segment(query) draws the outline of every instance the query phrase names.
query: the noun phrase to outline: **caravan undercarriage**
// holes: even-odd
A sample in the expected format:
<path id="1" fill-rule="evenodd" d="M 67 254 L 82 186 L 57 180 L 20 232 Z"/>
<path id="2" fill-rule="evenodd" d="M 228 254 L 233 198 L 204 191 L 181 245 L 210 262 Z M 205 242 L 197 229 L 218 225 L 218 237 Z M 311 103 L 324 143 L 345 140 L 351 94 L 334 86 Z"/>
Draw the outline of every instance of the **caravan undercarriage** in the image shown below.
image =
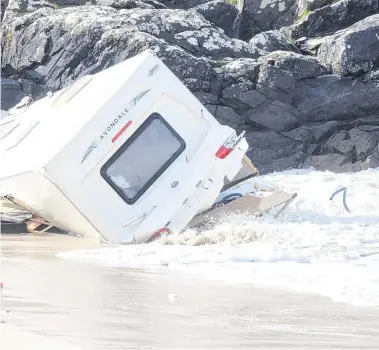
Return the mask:
<path id="1" fill-rule="evenodd" d="M 252 179 L 246 180 L 246 179 L 230 187 L 230 185 L 222 192 L 213 206 L 207 210 L 197 214 L 183 230 L 191 229 L 195 229 L 200 231 L 207 230 L 224 221 L 229 219 L 236 214 L 242 214 L 251 217 L 259 217 L 268 212 L 274 211 L 273 216 L 275 218 L 279 217 L 293 201 L 297 197 L 297 193 L 288 193 L 275 188 L 274 184 L 265 182 L 261 183 Z M 47 232 L 73 234 L 78 235 L 78 233 L 66 232 L 56 227 L 29 209 L 22 203 L 11 197 L 2 197 L 0 210 L 1 220 L 1 233 L 43 233 Z M 148 242 L 152 242 L 164 234 L 169 234 L 170 230 L 165 228 L 161 228 L 152 235 Z"/>

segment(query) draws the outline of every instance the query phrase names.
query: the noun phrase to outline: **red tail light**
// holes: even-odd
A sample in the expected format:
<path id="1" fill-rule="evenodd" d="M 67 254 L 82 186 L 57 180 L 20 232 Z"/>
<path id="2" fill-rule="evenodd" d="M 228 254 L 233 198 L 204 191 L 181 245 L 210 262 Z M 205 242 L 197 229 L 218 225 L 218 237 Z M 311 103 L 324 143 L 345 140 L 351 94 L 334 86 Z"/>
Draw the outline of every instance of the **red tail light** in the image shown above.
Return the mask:
<path id="1" fill-rule="evenodd" d="M 244 136 L 245 132 L 244 130 L 238 137 L 234 132 L 232 136 L 230 136 L 218 150 L 215 155 L 220 159 L 224 159 L 236 148 L 238 144 Z"/>
<path id="2" fill-rule="evenodd" d="M 221 159 L 225 159 L 233 150 L 233 148 L 229 148 L 222 145 L 216 153 L 216 156 Z"/>

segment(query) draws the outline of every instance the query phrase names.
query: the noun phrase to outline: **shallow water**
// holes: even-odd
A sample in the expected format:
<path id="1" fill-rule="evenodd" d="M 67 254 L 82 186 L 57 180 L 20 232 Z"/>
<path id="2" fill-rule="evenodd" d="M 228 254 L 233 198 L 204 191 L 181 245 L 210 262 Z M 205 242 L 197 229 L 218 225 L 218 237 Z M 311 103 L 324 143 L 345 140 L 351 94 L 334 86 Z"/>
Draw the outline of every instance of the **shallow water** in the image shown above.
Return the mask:
<path id="1" fill-rule="evenodd" d="M 58 256 L 64 258 L 83 261 L 91 261 L 106 266 L 157 269 L 164 267 L 210 280 L 250 284 L 324 295 L 336 301 L 346 302 L 355 305 L 367 305 L 379 307 L 379 169 L 350 174 L 338 174 L 305 170 L 282 172 L 261 177 L 276 184 L 282 189 L 291 193 L 297 192 L 298 196 L 282 217 L 275 220 L 271 214 L 259 219 L 240 214 L 227 217 L 224 221 L 205 233 L 200 234 L 194 231 L 188 231 L 183 234 L 165 237 L 153 244 L 65 252 Z M 331 195 L 341 187 L 347 187 L 347 205 L 351 212 L 347 212 L 342 203 L 342 192 L 330 200 Z"/>
<path id="2" fill-rule="evenodd" d="M 26 236 L 2 237 L 2 274 L 0 279 L 4 282 L 2 297 L 2 321 L 26 331 L 41 334 L 86 350 L 115 349 L 240 349 L 298 347 L 324 349 L 329 348 L 358 349 L 375 349 L 379 343 L 379 311 L 372 308 L 352 306 L 334 303 L 329 299 L 311 294 L 290 293 L 238 283 L 214 282 L 164 267 L 151 270 L 116 267 L 58 258 L 56 252 L 88 247 L 86 242 L 77 238 L 47 235 L 46 237 Z M 8 344 L 5 350 L 22 350 Z M 38 350 L 53 350 L 47 347 Z"/>

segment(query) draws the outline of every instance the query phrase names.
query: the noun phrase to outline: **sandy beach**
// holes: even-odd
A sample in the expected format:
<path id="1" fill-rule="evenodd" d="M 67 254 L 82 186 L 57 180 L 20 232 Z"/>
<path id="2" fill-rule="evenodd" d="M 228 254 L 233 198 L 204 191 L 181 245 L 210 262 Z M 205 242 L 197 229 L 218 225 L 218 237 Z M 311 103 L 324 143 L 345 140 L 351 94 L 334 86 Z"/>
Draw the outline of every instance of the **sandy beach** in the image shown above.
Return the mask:
<path id="1" fill-rule="evenodd" d="M 376 349 L 379 342 L 379 310 L 367 307 L 355 307 L 333 301 L 316 295 L 292 293 L 259 288 L 245 284 L 229 284 L 203 280 L 170 270 L 149 271 L 121 268 L 113 268 L 89 263 L 68 261 L 54 256 L 57 252 L 84 248 L 92 248 L 93 244 L 82 239 L 60 235 L 26 236 L 2 236 L 1 279 L 4 283 L 2 295 L 0 348 L 8 350 L 39 349 L 69 350 L 126 349 L 219 349 L 290 348 L 325 349 L 335 348 L 346 349 Z"/>

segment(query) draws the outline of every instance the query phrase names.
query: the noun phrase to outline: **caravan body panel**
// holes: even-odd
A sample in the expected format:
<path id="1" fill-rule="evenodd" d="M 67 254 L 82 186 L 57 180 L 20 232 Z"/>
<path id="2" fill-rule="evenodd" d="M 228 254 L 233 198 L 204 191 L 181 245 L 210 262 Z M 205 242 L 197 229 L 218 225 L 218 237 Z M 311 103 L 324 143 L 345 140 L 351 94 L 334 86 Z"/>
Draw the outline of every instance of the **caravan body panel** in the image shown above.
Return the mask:
<path id="1" fill-rule="evenodd" d="M 181 230 L 198 211 L 211 207 L 224 185 L 225 176 L 231 181 L 241 168 L 241 161 L 247 149 L 247 144 L 244 139 L 226 159 L 218 159 L 215 154 L 222 144 L 235 132 L 232 128 L 221 125 L 167 67 L 155 55 L 147 51 L 90 77 L 81 78 L 71 86 L 40 102 L 38 113 L 28 113 L 39 120 L 38 124 L 23 141 L 8 152 L 8 159 L 17 153 L 18 161 L 23 158 L 20 146 L 25 150 L 33 143 L 34 160 L 21 170 L 45 168 L 45 176 L 80 214 L 81 218 L 74 219 L 80 221 L 85 218 L 90 229 L 63 219 L 66 228 L 77 233 L 85 233 L 92 236 L 94 232 L 100 232 L 103 237 L 114 242 L 145 242 L 156 230 L 164 227 Z M 61 225 L 63 221 L 55 217 L 55 209 L 45 215 Z M 16 175 L 19 170 L 16 165 L 6 173 L 8 177 Z M 45 147 L 34 145 L 39 140 Z"/>
<path id="2" fill-rule="evenodd" d="M 43 217 L 50 222 L 54 223 L 56 227 L 66 230 L 73 233 L 79 233 L 82 235 L 98 241 L 101 239 L 100 233 L 92 226 L 90 222 L 66 196 L 60 190 L 60 189 L 45 176 L 42 168 L 42 172 L 34 171 L 25 172 L 2 180 L 2 189 L 6 189 L 6 193 L 0 193 L 4 195 L 11 193 L 13 197 L 27 205 L 29 209 Z"/>

